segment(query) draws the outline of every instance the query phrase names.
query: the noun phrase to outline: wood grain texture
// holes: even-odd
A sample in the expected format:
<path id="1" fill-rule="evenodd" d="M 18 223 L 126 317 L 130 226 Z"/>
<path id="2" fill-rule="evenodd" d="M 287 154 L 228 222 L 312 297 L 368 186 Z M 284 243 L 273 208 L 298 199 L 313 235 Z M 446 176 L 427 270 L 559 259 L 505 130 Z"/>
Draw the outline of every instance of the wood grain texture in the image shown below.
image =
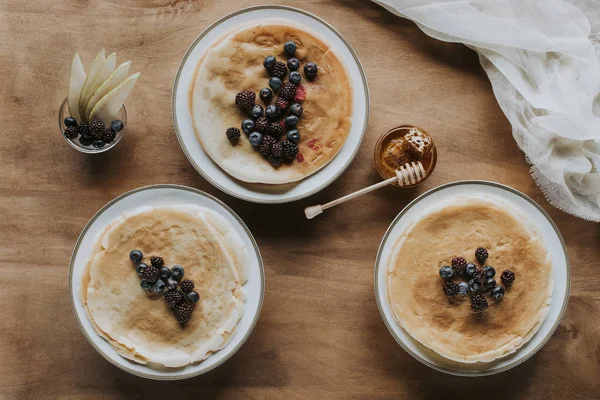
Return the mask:
<path id="1" fill-rule="evenodd" d="M 600 397 L 600 279 L 595 267 L 600 255 L 600 225 L 581 221 L 549 206 L 529 175 L 529 168 L 511 136 L 510 126 L 496 103 L 489 82 L 479 66 L 476 54 L 463 46 L 431 40 L 415 26 L 366 1 L 283 1 L 317 14 L 335 26 L 353 45 L 363 64 L 371 91 L 371 120 L 363 146 L 349 169 L 332 185 L 312 198 L 288 205 L 254 205 L 227 196 L 204 181 L 188 163 L 175 138 L 171 117 L 171 88 L 178 64 L 193 39 L 216 18 L 254 2 L 249 0 L 227 1 L 57 0 L 52 2 L 0 0 L 0 272 L 0 399 L 58 398 L 67 399 L 159 398 L 432 398 L 475 397 L 525 399 L 591 399 Z M 477 379 L 450 377 L 421 365 L 396 344 L 379 317 L 373 290 L 373 265 L 380 240 L 393 217 L 415 196 L 438 185 L 460 179 L 487 179 L 510 185 L 534 198 L 552 215 L 566 239 L 572 261 L 572 293 L 566 316 L 553 338 L 536 356 L 513 370 L 496 376 Z M 74 243 L 88 219 L 109 200 L 130 189 L 156 183 L 176 183 L 199 188 L 222 199 L 244 219 L 258 241 L 266 267 L 266 294 L 262 314 L 250 339 L 232 359 L 206 375 L 182 382 L 152 382 L 131 376 L 108 363 L 89 346 L 75 323 L 68 298 L 68 264 Z M 57 109 L 65 96 L 68 69 L 73 53 L 78 50 L 86 66 L 101 47 L 118 53 L 119 60 L 131 59 L 142 76 L 127 104 L 130 124 L 124 140 L 112 151 L 98 156 L 81 155 L 64 143 L 57 128 Z M 311 222 L 304 219 L 303 207 L 325 202 L 380 180 L 370 161 L 377 136 L 401 122 L 421 125 L 435 137 L 440 152 L 437 172 L 421 187 L 409 191 L 388 187 L 335 208 Z"/>

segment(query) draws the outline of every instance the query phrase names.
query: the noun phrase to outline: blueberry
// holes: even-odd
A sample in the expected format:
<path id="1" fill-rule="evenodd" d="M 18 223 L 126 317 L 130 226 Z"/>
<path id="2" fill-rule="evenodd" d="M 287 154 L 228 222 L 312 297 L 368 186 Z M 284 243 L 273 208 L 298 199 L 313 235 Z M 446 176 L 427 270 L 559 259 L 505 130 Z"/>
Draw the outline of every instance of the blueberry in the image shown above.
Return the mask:
<path id="1" fill-rule="evenodd" d="M 272 104 L 272 105 L 267 106 L 265 110 L 266 117 L 271 120 L 277 119 L 279 116 L 279 112 L 276 106 Z"/>
<path id="2" fill-rule="evenodd" d="M 296 58 L 290 58 L 287 62 L 287 66 L 290 71 L 297 71 L 300 66 L 300 61 Z"/>
<path id="3" fill-rule="evenodd" d="M 307 77 L 310 78 L 314 78 L 317 74 L 317 72 L 318 68 L 316 64 L 312 62 L 308 62 L 310 63 L 305 64 L 304 68 L 304 72 Z"/>
<path id="4" fill-rule="evenodd" d="M 171 278 L 167 278 L 169 279 L 166 279 L 166 286 L 169 290 L 173 290 L 177 289 L 178 285 L 178 282 L 175 280 Z"/>
<path id="5" fill-rule="evenodd" d="M 143 275 L 143 274 L 148 267 L 145 263 L 141 263 L 137 265 L 136 270 L 136 271 L 140 276 Z"/>
<path id="6" fill-rule="evenodd" d="M 242 121 L 241 127 L 243 131 L 247 134 L 249 134 L 254 131 L 255 126 L 255 122 L 251 119 L 246 119 Z"/>
<path id="7" fill-rule="evenodd" d="M 150 290 L 152 288 L 152 284 L 149 282 L 145 280 L 141 280 L 140 285 L 144 290 Z"/>
<path id="8" fill-rule="evenodd" d="M 468 263 L 465 268 L 465 276 L 470 277 L 474 277 L 477 270 L 477 269 L 476 265 L 472 263 Z"/>
<path id="9" fill-rule="evenodd" d="M 485 290 L 489 290 L 496 286 L 496 282 L 494 278 L 487 278 L 484 282 L 484 288 Z"/>
<path id="10" fill-rule="evenodd" d="M 256 104 L 251 108 L 250 112 L 250 116 L 255 119 L 257 119 L 263 116 L 264 112 L 264 110 L 262 106 L 258 104 Z"/>
<path id="11" fill-rule="evenodd" d="M 166 280 L 167 279 L 170 277 L 171 273 L 170 269 L 167 267 L 164 266 L 160 268 L 159 275 L 160 279 Z"/>
<path id="12" fill-rule="evenodd" d="M 271 100 L 273 96 L 273 91 L 272 93 L 271 89 L 264 87 L 266 88 L 262 88 L 259 93 L 259 97 L 265 102 L 267 102 Z"/>
<path id="13" fill-rule="evenodd" d="M 282 84 L 282 82 L 280 78 L 276 77 L 271 77 L 269 80 L 269 85 L 271 89 L 275 92 L 276 92 L 281 88 Z"/>
<path id="14" fill-rule="evenodd" d="M 143 254 L 141 251 L 137 250 L 132 250 L 129 255 L 130 258 L 132 262 L 137 263 L 138 263 L 142 260 L 143 256 Z"/>
<path id="15" fill-rule="evenodd" d="M 295 71 L 294 71 L 290 73 L 288 78 L 290 82 L 296 85 L 298 85 L 299 84 L 301 80 L 301 76 L 299 72 Z"/>
<path id="16" fill-rule="evenodd" d="M 286 135 L 288 141 L 289 141 L 296 144 L 300 141 L 300 135 L 298 130 L 294 129 L 290 130 L 289 130 Z"/>
<path id="17" fill-rule="evenodd" d="M 95 148 L 100 149 L 104 147 L 105 146 L 105 142 L 102 140 L 96 140 L 92 142 L 92 146 Z"/>
<path id="18" fill-rule="evenodd" d="M 178 281 L 179 280 L 183 277 L 184 273 L 184 269 L 183 267 L 179 265 L 176 265 L 172 268 L 171 273 L 172 278 Z"/>
<path id="19" fill-rule="evenodd" d="M 110 125 L 110 127 L 114 132 L 118 132 L 122 130 L 123 128 L 123 122 L 120 120 L 113 120 Z"/>
<path id="20" fill-rule="evenodd" d="M 487 266 L 483 268 L 483 272 L 484 276 L 490 278 L 494 277 L 496 272 L 494 268 L 491 266 Z"/>
<path id="21" fill-rule="evenodd" d="M 481 288 L 481 283 L 479 280 L 475 279 L 472 279 L 468 281 L 468 283 L 469 289 L 471 293 L 477 293 L 482 287 Z"/>
<path id="22" fill-rule="evenodd" d="M 454 272 L 451 266 L 442 266 L 439 270 L 439 272 L 440 276 L 444 279 L 449 279 L 453 277 Z"/>
<path id="23" fill-rule="evenodd" d="M 193 303 L 197 303 L 199 301 L 200 297 L 198 293 L 194 291 L 192 291 L 186 294 L 186 298 L 189 302 Z"/>
<path id="24" fill-rule="evenodd" d="M 150 290 L 154 293 L 162 293 L 166 286 L 165 282 L 161 279 L 159 279 L 152 286 Z"/>
<path id="25" fill-rule="evenodd" d="M 249 136 L 249 140 L 252 146 L 257 147 L 262 143 L 262 134 L 258 132 L 252 132 Z"/>
<path id="26" fill-rule="evenodd" d="M 459 282 L 458 285 L 459 294 L 464 296 L 468 294 L 469 288 L 469 287 L 468 283 L 464 282 Z"/>
<path id="27" fill-rule="evenodd" d="M 66 117 L 64 121 L 65 126 L 70 127 L 77 127 L 78 124 L 76 119 L 72 117 Z"/>
<path id="28" fill-rule="evenodd" d="M 299 121 L 299 119 L 297 116 L 293 115 L 290 115 L 286 117 L 284 121 L 285 121 L 285 125 L 288 127 L 293 127 L 297 125 Z"/>
<path id="29" fill-rule="evenodd" d="M 284 44 L 284 50 L 285 54 L 289 56 L 293 56 L 295 54 L 297 46 L 296 46 L 295 42 L 291 41 L 289 41 Z"/>
<path id="30" fill-rule="evenodd" d="M 290 107 L 290 112 L 291 114 L 296 116 L 299 117 L 302 115 L 303 110 L 301 104 L 297 103 L 293 103 Z"/>
<path id="31" fill-rule="evenodd" d="M 495 300 L 499 300 L 503 298 L 505 293 L 505 288 L 502 286 L 496 286 L 492 289 L 491 294 L 491 295 Z"/>
<path id="32" fill-rule="evenodd" d="M 269 72 L 272 71 L 272 70 L 275 65 L 277 60 L 276 59 L 274 56 L 269 56 L 265 58 L 263 62 L 263 65 Z"/>

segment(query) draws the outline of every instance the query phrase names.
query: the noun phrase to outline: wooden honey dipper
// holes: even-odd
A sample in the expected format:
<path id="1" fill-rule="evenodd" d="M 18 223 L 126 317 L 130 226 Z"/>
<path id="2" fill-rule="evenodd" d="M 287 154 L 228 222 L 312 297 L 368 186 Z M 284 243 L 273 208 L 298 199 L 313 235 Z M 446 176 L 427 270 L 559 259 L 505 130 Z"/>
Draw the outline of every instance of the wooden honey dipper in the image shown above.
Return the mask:
<path id="1" fill-rule="evenodd" d="M 304 211 L 307 219 L 311 219 L 320 214 L 325 210 L 338 205 L 347 201 L 385 186 L 396 183 L 401 187 L 411 185 L 415 185 L 423 181 L 427 175 L 424 167 L 421 161 L 403 164 L 400 168 L 396 170 L 396 176 L 342 197 L 325 204 L 306 207 Z"/>

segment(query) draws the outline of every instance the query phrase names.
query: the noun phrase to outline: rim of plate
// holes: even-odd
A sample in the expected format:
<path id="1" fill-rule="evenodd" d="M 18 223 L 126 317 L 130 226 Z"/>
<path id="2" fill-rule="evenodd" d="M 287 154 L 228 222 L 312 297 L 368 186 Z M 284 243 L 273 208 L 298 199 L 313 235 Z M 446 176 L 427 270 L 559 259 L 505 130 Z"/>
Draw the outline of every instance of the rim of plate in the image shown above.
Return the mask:
<path id="1" fill-rule="evenodd" d="M 173 85 L 171 105 L 172 107 L 172 116 L 177 139 L 187 159 L 203 178 L 223 192 L 234 197 L 250 202 L 262 204 L 281 204 L 296 201 L 310 196 L 324 189 L 336 180 L 350 165 L 356 156 L 362 144 L 367 130 L 370 110 L 370 96 L 366 76 L 362 65 L 355 51 L 348 41 L 330 24 L 316 15 L 301 9 L 289 6 L 268 4 L 264 5 L 252 6 L 235 11 L 222 17 L 209 26 L 194 40 L 186 52 L 179 66 Z M 265 199 L 253 198 L 242 195 L 232 190 L 226 189 L 204 172 L 201 167 L 197 164 L 189 153 L 182 139 L 177 119 L 176 102 L 177 88 L 184 65 L 187 61 L 191 53 L 197 45 L 212 29 L 235 16 L 245 13 L 264 9 L 285 10 L 299 13 L 314 19 L 321 23 L 333 32 L 345 45 L 351 54 L 356 63 L 359 70 L 364 88 L 365 100 L 365 119 L 359 142 L 346 164 L 329 180 L 308 192 L 285 199 Z M 318 174 L 318 170 L 314 175 Z"/>
<path id="2" fill-rule="evenodd" d="M 482 180 L 464 180 L 445 184 L 434 188 L 422 194 L 408 204 L 394 219 L 386 231 L 379 247 L 375 264 L 374 279 L 375 294 L 378 308 L 381 316 L 388 330 L 397 343 L 409 354 L 424 365 L 441 372 L 452 375 L 466 377 L 477 377 L 493 375 L 504 372 L 517 366 L 528 360 L 538 352 L 549 340 L 553 335 L 561 322 L 565 312 L 570 294 L 571 265 L 566 244 L 558 228 L 555 223 L 546 211 L 536 202 L 528 196 L 521 192 L 509 186 L 494 182 Z M 424 359 L 408 348 L 396 334 L 391 326 L 391 322 L 387 320 L 382 307 L 382 301 L 379 295 L 378 273 L 380 268 L 382 252 L 391 232 L 397 223 L 406 213 L 410 209 L 425 197 L 449 187 L 464 185 L 472 184 L 495 187 L 512 193 L 522 198 L 537 208 L 548 221 L 554 230 L 561 243 L 565 259 L 567 281 L 565 295 L 558 318 L 548 333 L 534 349 L 529 352 L 525 357 L 503 367 L 484 371 L 458 371 L 445 368 L 432 363 Z"/>
<path id="3" fill-rule="evenodd" d="M 115 366 L 133 375 L 154 380 L 164 380 L 166 381 L 186 379 L 201 375 L 221 365 L 234 355 L 245 343 L 254 329 L 260 315 L 263 303 L 265 287 L 265 279 L 264 268 L 262 258 L 255 239 L 249 229 L 240 217 L 228 206 L 220 200 L 213 196 L 201 190 L 182 185 L 170 184 L 157 184 L 145 186 L 131 190 L 120 195 L 115 198 L 102 207 L 90 220 L 86 225 L 79 236 L 71 256 L 69 271 L 69 293 L 72 310 L 74 314 L 80 330 L 89 343 L 102 357 Z M 215 202 L 226 210 L 240 223 L 253 245 L 259 266 L 260 278 L 260 289 L 258 306 L 256 314 L 247 332 L 238 344 L 225 356 L 219 361 L 212 365 L 206 367 L 194 372 L 180 375 L 164 376 L 158 374 L 149 374 L 137 371 L 127 367 L 115 361 L 96 345 L 83 326 L 75 306 L 73 283 L 72 279 L 75 259 L 84 236 L 95 221 L 110 207 L 126 197 L 145 191 L 155 189 L 173 189 L 187 191 L 203 196 Z"/>

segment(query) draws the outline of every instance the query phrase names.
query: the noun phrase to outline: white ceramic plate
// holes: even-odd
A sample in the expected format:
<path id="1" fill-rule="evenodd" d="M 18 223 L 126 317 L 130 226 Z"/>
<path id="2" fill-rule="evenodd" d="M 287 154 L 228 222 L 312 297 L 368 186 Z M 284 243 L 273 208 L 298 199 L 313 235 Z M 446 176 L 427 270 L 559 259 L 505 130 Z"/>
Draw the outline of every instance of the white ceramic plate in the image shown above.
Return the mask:
<path id="1" fill-rule="evenodd" d="M 256 242 L 245 224 L 230 208 L 217 199 L 201 191 L 189 187 L 174 185 L 152 185 L 128 192 L 116 198 L 103 207 L 88 223 L 82 232 L 77 242 L 72 255 L 69 276 L 70 296 L 75 316 L 82 332 L 91 345 L 107 360 L 118 367 L 132 374 L 150 379 L 165 380 L 185 379 L 202 374 L 220 365 L 232 356 L 248 338 L 258 319 L 262 305 L 264 293 L 264 273 L 262 261 Z M 82 277 L 93 245 L 106 226 L 124 213 L 134 211 L 142 205 L 151 207 L 180 205 L 191 204 L 210 208 L 225 217 L 238 232 L 246 245 L 248 256 L 248 281 L 243 287 L 249 297 L 245 303 L 243 315 L 237 326 L 237 330 L 231 341 L 223 348 L 200 363 L 176 369 L 156 369 L 146 365 L 137 364 L 122 357 L 102 338 L 96 334 L 81 301 Z"/>
<path id="2" fill-rule="evenodd" d="M 316 16 L 299 9 L 284 6 L 264 5 L 239 10 L 222 18 L 211 25 L 194 41 L 181 62 L 174 84 L 172 99 L 172 108 L 175 131 L 180 144 L 189 161 L 202 176 L 213 185 L 226 193 L 244 200 L 260 203 L 283 203 L 305 198 L 323 189 L 334 181 L 350 164 L 357 152 L 364 136 L 367 125 L 369 110 L 369 94 L 365 75 L 359 60 L 349 43 L 330 25 Z M 338 56 L 348 69 L 353 86 L 353 116 L 351 131 L 340 151 L 331 162 L 314 174 L 297 183 L 285 185 L 269 185 L 244 183 L 233 178 L 220 168 L 204 151 L 195 135 L 188 98 L 189 89 L 193 81 L 196 66 L 203 55 L 218 38 L 240 25 L 274 18 L 292 19 L 295 23 L 305 26 L 307 30 L 322 38 L 334 48 Z"/>
<path id="3" fill-rule="evenodd" d="M 382 240 L 375 265 L 375 294 L 380 312 L 389 331 L 402 348 L 422 363 L 432 368 L 449 374 L 472 377 L 489 375 L 505 371 L 518 365 L 530 358 L 548 341 L 558 326 L 566 309 L 570 288 L 570 266 L 566 246 L 558 229 L 550 217 L 540 206 L 527 196 L 516 190 L 500 184 L 483 181 L 461 181 L 440 186 L 421 195 L 401 211 L 391 224 Z M 525 213 L 540 232 L 553 261 L 554 287 L 550 310 L 539 331 L 522 347 L 514 353 L 478 368 L 455 365 L 451 367 L 442 364 L 433 352 L 414 339 L 395 321 L 387 296 L 386 278 L 388 261 L 399 236 L 407 229 L 411 222 L 425 210 L 452 196 L 453 195 L 485 194 L 495 196 Z"/>

